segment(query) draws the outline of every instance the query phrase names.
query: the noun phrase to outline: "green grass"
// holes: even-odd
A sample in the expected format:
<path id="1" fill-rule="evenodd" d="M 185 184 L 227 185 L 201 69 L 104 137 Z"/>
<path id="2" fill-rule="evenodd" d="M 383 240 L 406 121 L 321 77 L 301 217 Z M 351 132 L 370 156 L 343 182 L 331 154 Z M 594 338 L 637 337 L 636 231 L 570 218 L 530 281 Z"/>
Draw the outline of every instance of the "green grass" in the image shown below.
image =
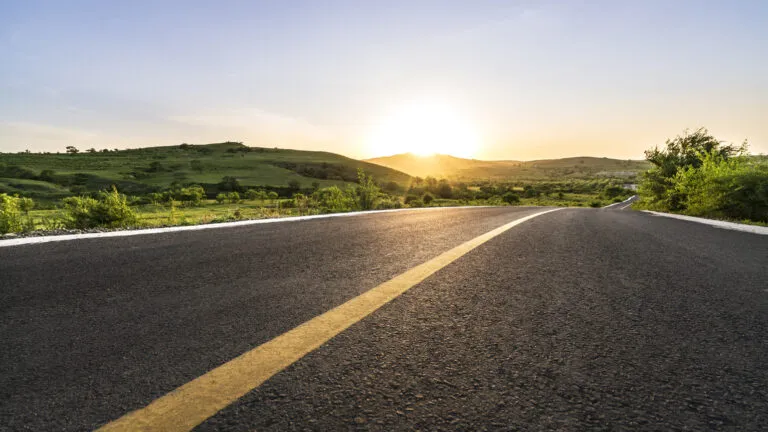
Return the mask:
<path id="1" fill-rule="evenodd" d="M 406 185 L 411 180 L 409 175 L 385 167 L 348 158 L 335 153 L 263 148 L 249 148 L 238 143 L 222 143 L 207 145 L 156 147 L 92 153 L 66 154 L 38 154 L 32 153 L 0 154 L 0 188 L 9 193 L 18 193 L 24 196 L 35 190 L 37 199 L 53 199 L 86 191 L 91 192 L 109 188 L 113 183 L 121 191 L 130 195 L 140 195 L 168 188 L 173 184 L 202 184 L 210 194 L 215 192 L 215 186 L 225 176 L 236 177 L 243 187 L 287 187 L 294 180 L 306 189 L 317 183 L 322 187 L 353 183 L 356 170 L 362 168 L 382 183 L 392 181 Z M 296 170 L 306 168 L 345 173 L 342 177 L 332 175 L 325 179 L 307 175 Z M 53 171 L 53 181 L 40 181 L 39 176 L 45 170 Z M 158 170 L 151 170 L 152 163 L 160 164 Z M 36 180 L 36 183 L 23 182 Z"/>
<path id="2" fill-rule="evenodd" d="M 226 203 L 220 204 L 213 200 L 207 200 L 199 207 L 185 207 L 178 204 L 172 206 L 168 204 L 148 204 L 133 207 L 138 216 L 138 227 L 143 228 L 185 225 L 194 225 L 239 220 L 273 218 L 306 215 L 321 214 L 321 210 L 314 208 L 301 210 L 290 207 L 290 198 L 271 201 L 245 201 L 238 203 Z M 589 207 L 590 202 L 599 201 L 603 207 L 613 201 L 601 200 L 596 194 L 564 194 L 562 200 L 556 197 L 522 198 L 518 205 L 526 206 Z M 29 212 L 34 228 L 40 230 L 59 228 L 49 224 L 62 214 L 60 209 L 39 209 Z M 488 200 L 473 200 L 435 199 L 428 207 L 441 207 L 471 205 L 505 205 L 498 196 Z"/>

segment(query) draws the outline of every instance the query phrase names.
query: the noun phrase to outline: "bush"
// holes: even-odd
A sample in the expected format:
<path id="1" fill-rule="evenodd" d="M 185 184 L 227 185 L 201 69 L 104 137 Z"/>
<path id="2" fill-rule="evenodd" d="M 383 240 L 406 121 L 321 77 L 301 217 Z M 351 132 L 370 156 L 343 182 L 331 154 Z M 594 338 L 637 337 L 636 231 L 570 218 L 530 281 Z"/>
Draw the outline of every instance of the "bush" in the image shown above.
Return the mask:
<path id="1" fill-rule="evenodd" d="M 591 201 L 590 203 L 589 201 L 589 206 L 593 208 L 598 208 L 602 206 L 602 203 L 599 201 Z"/>
<path id="2" fill-rule="evenodd" d="M 22 225 L 21 212 L 19 206 L 19 198 L 8 195 L 4 193 L 0 195 L 0 234 L 4 234 L 14 232 L 18 232 L 22 230 Z"/>
<path id="3" fill-rule="evenodd" d="M 240 200 L 240 196 L 238 192 L 230 192 L 226 194 L 226 199 L 231 203 L 238 203 Z"/>
<path id="4" fill-rule="evenodd" d="M 675 187 L 675 180 L 678 173 L 689 169 L 697 169 L 702 166 L 705 156 L 712 155 L 724 160 L 734 156 L 746 154 L 746 143 L 739 147 L 725 145 L 714 137 L 710 135 L 706 129 L 701 128 L 692 133 L 685 131 L 683 135 L 666 141 L 664 149 L 654 148 L 645 152 L 646 159 L 654 166 L 643 174 L 639 191 L 645 205 L 650 208 L 665 211 L 680 211 L 685 210 L 685 196 L 680 189 Z"/>
<path id="5" fill-rule="evenodd" d="M 532 186 L 527 184 L 524 188 L 523 195 L 526 198 L 535 198 L 539 196 L 540 192 Z"/>
<path id="6" fill-rule="evenodd" d="M 380 199 L 376 205 L 376 209 L 398 209 L 403 207 L 402 202 L 396 197 L 385 197 L 387 198 Z"/>
<path id="7" fill-rule="evenodd" d="M 504 202 L 511 205 L 516 204 L 520 202 L 520 197 L 516 194 L 512 192 L 508 192 L 504 194 L 502 198 Z"/>
<path id="8" fill-rule="evenodd" d="M 219 193 L 218 195 L 217 193 L 215 200 L 216 198 L 217 203 L 221 204 L 228 199 L 227 198 L 227 194 L 223 193 Z"/>
<path id="9" fill-rule="evenodd" d="M 121 194 L 113 187 L 112 192 L 100 192 L 98 199 L 87 197 L 71 197 L 63 199 L 64 211 L 64 225 L 69 228 L 84 229 L 98 227 L 123 228 L 137 225 L 138 218 L 128 204 L 126 196 Z"/>
<path id="10" fill-rule="evenodd" d="M 743 158 L 727 159 L 715 153 L 705 156 L 699 168 L 690 167 L 678 173 L 674 180 L 675 193 L 684 198 L 681 204 L 686 214 L 697 216 L 707 216 L 742 220 L 746 219 L 755 221 L 768 222 L 768 164 Z"/>
<path id="11" fill-rule="evenodd" d="M 424 203 L 420 198 L 416 197 L 416 198 L 406 203 L 409 207 L 414 208 L 423 207 L 424 205 Z"/>
<path id="12" fill-rule="evenodd" d="M 258 193 L 261 192 L 254 189 L 249 189 L 245 192 L 245 196 L 247 200 L 254 201 L 258 199 L 259 199 L 260 194 Z"/>
<path id="13" fill-rule="evenodd" d="M 617 186 L 607 186 L 603 191 L 604 196 L 609 199 L 615 198 L 621 195 L 625 194 L 625 190 L 623 187 Z"/>
<path id="14" fill-rule="evenodd" d="M 358 177 L 358 185 L 356 190 L 358 208 L 362 210 L 370 210 L 375 208 L 377 199 L 379 198 L 380 190 L 378 186 L 371 175 L 366 175 L 362 169 L 358 169 L 357 173 Z"/>
<path id="15" fill-rule="evenodd" d="M 430 193 L 425 193 L 422 198 L 423 203 L 426 205 L 428 205 L 433 202 L 434 198 Z"/>
<path id="16" fill-rule="evenodd" d="M 421 205 L 421 200 L 419 196 L 414 194 L 408 194 L 405 198 L 404 202 L 406 205 L 413 206 L 414 201 L 419 203 L 418 207 L 419 206 Z"/>
<path id="17" fill-rule="evenodd" d="M 34 201 L 30 198 L 25 197 L 21 197 L 19 198 L 18 199 L 18 206 L 21 211 L 25 213 L 24 214 L 28 216 L 30 211 L 35 207 L 35 205 Z"/>
<path id="18" fill-rule="evenodd" d="M 199 206 L 205 196 L 205 191 L 203 187 L 199 186 L 191 186 L 187 188 L 182 188 L 177 195 L 177 197 L 180 201 L 186 205 L 191 206 Z"/>
<path id="19" fill-rule="evenodd" d="M 355 199 L 354 194 L 346 193 L 336 186 L 331 186 L 331 187 L 320 189 L 314 192 L 312 196 L 315 201 L 317 206 L 324 212 L 341 212 L 353 210 L 355 207 Z"/>

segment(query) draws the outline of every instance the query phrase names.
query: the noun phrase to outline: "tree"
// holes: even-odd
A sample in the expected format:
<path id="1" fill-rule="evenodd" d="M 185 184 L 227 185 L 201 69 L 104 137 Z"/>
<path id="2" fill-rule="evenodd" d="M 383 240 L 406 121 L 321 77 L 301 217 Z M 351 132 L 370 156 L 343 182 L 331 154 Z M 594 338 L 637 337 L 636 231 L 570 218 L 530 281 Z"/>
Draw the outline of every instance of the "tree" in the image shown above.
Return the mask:
<path id="1" fill-rule="evenodd" d="M 200 205 L 202 201 L 205 196 L 205 192 L 204 187 L 197 185 L 183 188 L 179 191 L 178 196 L 179 200 L 186 205 L 191 206 L 196 206 Z"/>
<path id="2" fill-rule="evenodd" d="M 674 179 L 678 173 L 688 169 L 697 169 L 702 166 L 705 158 L 709 155 L 725 160 L 734 156 L 745 154 L 747 149 L 746 142 L 739 147 L 724 144 L 713 136 L 704 128 L 700 128 L 693 132 L 686 130 L 682 136 L 678 136 L 665 142 L 666 148 L 655 147 L 645 152 L 646 159 L 654 166 L 643 174 L 639 189 L 644 202 L 650 207 L 671 211 L 684 210 L 686 197 L 682 190 L 676 190 L 674 186 Z"/>
<path id="3" fill-rule="evenodd" d="M 66 153 L 71 154 L 75 154 L 79 153 L 79 151 L 76 147 L 72 146 L 66 146 Z"/>
<path id="4" fill-rule="evenodd" d="M 358 206 L 361 210 L 369 210 L 373 209 L 379 196 L 380 190 L 378 186 L 371 175 L 366 175 L 362 169 L 357 170 L 358 184 L 356 191 Z"/>
<path id="5" fill-rule="evenodd" d="M 449 183 L 445 180 L 441 180 L 437 188 L 436 194 L 441 198 L 448 199 L 453 198 L 453 190 Z"/>
<path id="6" fill-rule="evenodd" d="M 249 200 L 254 201 L 258 199 L 260 195 L 259 191 L 258 191 L 254 189 L 248 189 L 245 193 L 245 197 Z"/>
<path id="7" fill-rule="evenodd" d="M 238 192 L 234 191 L 226 194 L 227 201 L 228 199 L 230 203 L 238 203 L 240 200 L 240 196 Z"/>
<path id="8" fill-rule="evenodd" d="M 227 194 L 224 193 L 220 193 L 216 195 L 216 201 L 220 204 L 227 200 Z"/>
<path id="9" fill-rule="evenodd" d="M 434 199 L 433 195 L 432 195 L 428 192 L 423 195 L 422 200 L 425 205 L 429 205 Z"/>
<path id="10" fill-rule="evenodd" d="M 218 185 L 219 189 L 223 191 L 227 191 L 238 192 L 242 190 L 242 186 L 240 184 L 238 179 L 234 177 L 230 176 L 225 176 Z"/>
<path id="11" fill-rule="evenodd" d="M 19 197 L 18 200 L 19 209 L 23 212 L 24 212 L 26 216 L 28 216 L 30 211 L 35 207 L 35 203 L 34 202 L 31 198 L 25 197 Z"/>
<path id="12" fill-rule="evenodd" d="M 93 154 L 97 152 L 98 151 L 94 148 L 88 148 L 90 149 L 85 150 L 89 153 Z"/>
<path id="13" fill-rule="evenodd" d="M 294 179 L 293 179 L 288 182 L 288 186 L 291 191 L 295 193 L 301 189 L 301 184 L 298 180 Z"/>

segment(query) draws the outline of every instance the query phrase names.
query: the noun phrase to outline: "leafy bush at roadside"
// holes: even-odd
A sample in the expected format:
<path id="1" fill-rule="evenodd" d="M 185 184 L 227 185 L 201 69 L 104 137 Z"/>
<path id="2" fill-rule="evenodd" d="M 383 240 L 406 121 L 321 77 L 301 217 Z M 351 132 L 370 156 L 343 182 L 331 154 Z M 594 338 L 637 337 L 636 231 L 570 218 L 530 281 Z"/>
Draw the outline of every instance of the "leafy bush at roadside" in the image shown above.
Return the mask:
<path id="1" fill-rule="evenodd" d="M 753 221 L 768 222 L 768 164 L 750 160 L 744 157 L 726 159 L 716 154 L 704 155 L 702 166 L 698 168 L 689 167 L 676 175 L 674 183 L 676 193 L 683 197 L 682 205 L 684 206 L 686 214 L 697 216 L 706 216 L 735 219 L 748 219 Z"/>
<path id="2" fill-rule="evenodd" d="M 135 226 L 138 220 L 135 211 L 128 205 L 126 196 L 121 194 L 113 187 L 112 192 L 101 192 L 98 199 L 87 197 L 71 197 L 63 199 L 64 211 L 64 224 L 67 228 L 84 229 L 97 227 L 120 228 Z"/>
<path id="3" fill-rule="evenodd" d="M 13 196 L 2 193 L 0 196 L 0 234 L 32 231 L 35 227 L 32 219 L 29 215 L 29 211 L 35 206 L 35 202 L 29 198 Z"/>
<path id="4" fill-rule="evenodd" d="M 724 145 L 703 129 L 666 141 L 666 149 L 653 149 L 646 152 L 646 158 L 655 166 L 644 174 L 639 190 L 643 206 L 653 210 L 680 212 L 688 215 L 768 222 L 768 162 L 747 155 L 746 143 L 739 147 Z"/>
<path id="5" fill-rule="evenodd" d="M 21 231 L 21 212 L 19 206 L 19 198 L 8 195 L 3 193 L 4 194 L 0 194 L 0 234 L 4 234 L 8 233 Z"/>
<path id="6" fill-rule="evenodd" d="M 349 211 L 355 208 L 355 195 L 349 191 L 345 192 L 336 186 L 331 186 L 331 187 L 319 189 L 312 194 L 312 197 L 319 208 L 324 212 L 342 212 Z"/>

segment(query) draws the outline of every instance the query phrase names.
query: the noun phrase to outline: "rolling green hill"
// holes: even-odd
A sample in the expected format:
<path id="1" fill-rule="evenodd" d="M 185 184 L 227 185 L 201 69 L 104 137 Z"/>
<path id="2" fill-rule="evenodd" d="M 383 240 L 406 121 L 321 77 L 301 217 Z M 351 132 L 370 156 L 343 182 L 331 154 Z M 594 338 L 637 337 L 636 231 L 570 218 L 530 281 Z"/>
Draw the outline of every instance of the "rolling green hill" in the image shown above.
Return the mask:
<path id="1" fill-rule="evenodd" d="M 386 157 L 369 159 L 365 161 L 402 171 L 414 176 L 425 177 L 429 176 L 457 180 L 531 180 L 577 178 L 594 178 L 603 177 L 630 178 L 649 168 L 648 162 L 644 161 L 589 157 L 577 157 L 558 159 L 527 161 L 486 161 L 471 159 L 464 159 L 446 155 L 419 156 L 407 153 Z"/>
<path id="2" fill-rule="evenodd" d="M 310 188 L 314 182 L 323 187 L 356 182 L 356 170 L 360 167 L 381 183 L 392 181 L 403 184 L 410 182 L 410 175 L 389 168 L 348 158 L 334 153 L 251 147 L 234 142 L 199 145 L 184 144 L 173 146 L 66 154 L 40 154 L 34 153 L 0 154 L 0 193 L 15 193 L 40 199 L 55 199 L 74 194 L 100 190 L 116 185 L 120 191 L 132 195 L 139 195 L 166 189 L 174 185 L 202 184 L 210 196 L 216 192 L 223 177 L 235 177 L 243 187 L 261 187 L 282 192 L 303 188 Z"/>

